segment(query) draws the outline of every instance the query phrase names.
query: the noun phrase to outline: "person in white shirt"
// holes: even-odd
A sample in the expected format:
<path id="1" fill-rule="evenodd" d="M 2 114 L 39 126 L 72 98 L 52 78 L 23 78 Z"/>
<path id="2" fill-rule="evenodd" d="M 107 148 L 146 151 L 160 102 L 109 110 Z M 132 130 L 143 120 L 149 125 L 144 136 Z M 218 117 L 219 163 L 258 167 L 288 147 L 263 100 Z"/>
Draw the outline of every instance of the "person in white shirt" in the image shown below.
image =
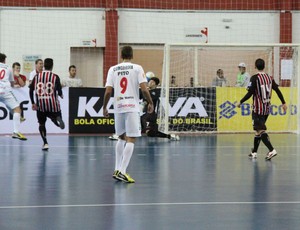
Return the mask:
<path id="1" fill-rule="evenodd" d="M 250 76 L 248 72 L 246 72 L 246 65 L 245 63 L 241 63 L 238 65 L 239 71 L 239 72 L 237 76 L 236 88 L 237 87 L 247 87 L 250 80 Z"/>
<path id="2" fill-rule="evenodd" d="M 69 77 L 67 78 L 62 79 L 61 83 L 63 87 L 82 87 L 83 85 L 82 80 L 80 78 L 76 78 L 76 67 L 75 65 L 71 65 L 69 68 Z"/>
<path id="3" fill-rule="evenodd" d="M 217 76 L 213 79 L 212 84 L 213 87 L 226 87 L 227 85 L 227 80 L 225 76 L 224 75 L 224 71 L 222 69 L 218 69 L 217 72 Z"/>
<path id="4" fill-rule="evenodd" d="M 12 87 L 14 86 L 14 77 L 12 71 L 12 70 L 9 66 L 5 64 L 6 60 L 6 55 L 2 53 L 0 53 L 0 102 L 4 103 L 8 109 L 12 112 L 13 112 L 13 133 L 12 138 L 16 138 L 22 140 L 27 140 L 27 139 L 24 135 L 19 132 L 20 121 L 21 115 L 21 110 L 18 102 L 12 91 Z"/>
<path id="5" fill-rule="evenodd" d="M 29 78 L 29 85 L 30 85 L 33 79 L 37 74 L 42 72 L 43 70 L 43 60 L 41 59 L 37 59 L 35 62 L 35 69 L 30 73 Z"/>
<path id="6" fill-rule="evenodd" d="M 129 176 L 130 175 L 125 172 L 129 164 L 134 148 L 135 138 L 141 136 L 140 110 L 139 101 L 139 87 L 143 95 L 148 104 L 148 112 L 152 114 L 153 108 L 153 102 L 147 87 L 147 80 L 143 69 L 140 65 L 134 64 L 130 62 L 133 57 L 133 51 L 131 46 L 123 46 L 121 53 L 122 63 L 111 67 L 108 72 L 106 84 L 106 88 L 103 105 L 103 116 L 109 117 L 107 105 L 112 94 L 113 89 L 114 91 L 114 109 L 115 129 L 116 133 L 119 137 L 118 141 L 116 144 L 116 153 L 115 170 L 113 176 L 114 179 L 130 183 L 135 183 L 134 179 Z"/>

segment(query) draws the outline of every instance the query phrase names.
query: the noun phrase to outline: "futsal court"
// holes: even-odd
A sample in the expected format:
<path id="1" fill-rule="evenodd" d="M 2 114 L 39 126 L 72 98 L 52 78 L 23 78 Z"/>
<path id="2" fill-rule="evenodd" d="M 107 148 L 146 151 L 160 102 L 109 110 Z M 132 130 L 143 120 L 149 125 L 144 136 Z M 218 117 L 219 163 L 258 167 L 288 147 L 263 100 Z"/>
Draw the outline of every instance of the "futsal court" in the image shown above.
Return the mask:
<path id="1" fill-rule="evenodd" d="M 264 159 L 267 149 L 261 144 L 257 160 L 250 160 L 247 156 L 252 145 L 253 134 L 213 134 L 197 136 L 182 136 L 180 141 L 172 142 L 166 140 L 143 137 L 138 139 L 128 171 L 135 180 L 136 184 L 126 184 L 112 179 L 114 160 L 114 142 L 103 136 L 79 136 L 57 135 L 49 136 L 50 151 L 44 153 L 41 149 L 41 141 L 38 135 L 28 136 L 28 141 L 18 141 L 6 136 L 0 136 L 1 153 L 0 158 L 0 229 L 31 229 L 90 229 L 121 230 L 186 229 L 229 229 L 233 230 L 248 229 L 299 229 L 300 203 L 300 179 L 299 134 L 270 134 L 271 140 L 279 154 L 269 162 Z"/>

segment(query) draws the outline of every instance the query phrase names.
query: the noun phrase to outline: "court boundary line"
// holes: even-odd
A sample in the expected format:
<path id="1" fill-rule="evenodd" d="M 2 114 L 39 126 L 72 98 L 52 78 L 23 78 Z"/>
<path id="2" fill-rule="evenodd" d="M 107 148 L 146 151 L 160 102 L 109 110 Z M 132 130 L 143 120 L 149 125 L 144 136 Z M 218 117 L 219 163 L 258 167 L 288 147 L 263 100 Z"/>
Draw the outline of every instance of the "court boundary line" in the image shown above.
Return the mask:
<path id="1" fill-rule="evenodd" d="M 155 148 L 161 149 L 166 148 L 214 148 L 233 148 L 240 147 L 245 148 L 254 147 L 251 145 L 222 145 L 208 146 L 196 145 L 192 146 L 186 145 L 177 145 L 171 146 L 173 145 L 165 146 L 155 146 L 139 145 L 135 145 L 135 148 L 145 148 L 145 147 L 154 149 Z M 87 145 L 81 145 L 77 146 L 71 145 L 50 145 L 51 148 L 113 148 L 116 146 L 112 145 L 101 145 L 95 146 Z M 24 145 L 19 144 L 21 145 L 0 144 L 0 147 L 41 147 L 41 145 L 34 145 L 30 144 L 28 145 L 24 144 Z M 277 147 L 276 145 L 276 149 L 285 148 L 299 148 L 300 146 L 300 145 L 287 145 L 283 146 L 278 145 Z M 176 143 L 175 142 L 172 142 L 172 143 Z M 176 142 L 177 143 L 179 143 L 180 142 Z"/>
<path id="2" fill-rule="evenodd" d="M 78 204 L 70 205 L 72 204 L 66 205 L 31 205 L 25 206 L 27 205 L 21 206 L 0 206 L 0 210 L 3 209 L 28 209 L 49 208 L 79 208 L 104 207 L 122 207 L 126 206 L 131 207 L 146 206 L 175 206 L 200 205 L 198 206 L 205 205 L 257 205 L 264 204 L 262 205 L 275 204 L 300 204 L 300 201 L 269 201 L 247 202 L 241 202 L 235 201 L 237 202 L 177 202 L 171 203 L 167 202 L 157 203 L 125 203 L 115 204 L 111 203 L 103 204 Z"/>

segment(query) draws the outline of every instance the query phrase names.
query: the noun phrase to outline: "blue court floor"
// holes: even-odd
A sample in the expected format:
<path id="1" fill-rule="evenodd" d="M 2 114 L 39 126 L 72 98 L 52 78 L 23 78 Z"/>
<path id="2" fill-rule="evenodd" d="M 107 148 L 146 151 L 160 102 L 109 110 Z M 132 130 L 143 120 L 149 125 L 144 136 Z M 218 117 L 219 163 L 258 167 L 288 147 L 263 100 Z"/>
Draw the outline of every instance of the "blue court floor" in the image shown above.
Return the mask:
<path id="1" fill-rule="evenodd" d="M 45 230 L 51 229 L 94 230 L 190 230 L 194 229 L 257 230 L 263 229 L 282 230 L 300 229 L 300 147 L 299 136 L 295 134 L 270 134 L 271 140 L 279 154 L 269 162 L 264 160 L 267 149 L 261 144 L 257 161 L 249 160 L 247 156 L 252 146 L 253 134 L 220 134 L 220 135 L 184 136 L 177 142 L 143 137 L 138 139 L 128 171 L 135 180 L 136 184 L 126 184 L 114 181 L 112 177 L 114 162 L 114 142 L 103 136 L 80 136 L 54 135 L 48 137 L 50 148 L 48 152 L 43 152 L 41 148 L 42 142 L 39 136 L 28 136 L 28 141 L 19 141 L 6 136 L 0 136 L 0 229 Z"/>

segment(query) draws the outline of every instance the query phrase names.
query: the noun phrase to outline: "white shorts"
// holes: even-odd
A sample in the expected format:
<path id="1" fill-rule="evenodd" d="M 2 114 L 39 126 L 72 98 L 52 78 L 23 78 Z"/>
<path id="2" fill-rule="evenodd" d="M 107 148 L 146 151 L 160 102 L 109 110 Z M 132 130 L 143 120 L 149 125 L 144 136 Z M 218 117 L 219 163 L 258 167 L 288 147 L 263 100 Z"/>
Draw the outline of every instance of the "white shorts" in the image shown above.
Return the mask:
<path id="1" fill-rule="evenodd" d="M 139 112 L 132 112 L 130 113 L 116 113 L 114 114 L 115 124 L 115 131 L 118 136 L 123 134 L 126 133 L 126 136 L 131 137 L 140 137 L 141 135 L 141 128 L 140 117 Z"/>
<path id="2" fill-rule="evenodd" d="M 0 102 L 4 103 L 9 110 L 11 110 L 11 111 L 19 106 L 19 103 L 16 98 L 14 94 L 12 93 L 14 92 L 9 91 L 7 92 L 6 92 L 2 94 L 0 94 Z"/>

